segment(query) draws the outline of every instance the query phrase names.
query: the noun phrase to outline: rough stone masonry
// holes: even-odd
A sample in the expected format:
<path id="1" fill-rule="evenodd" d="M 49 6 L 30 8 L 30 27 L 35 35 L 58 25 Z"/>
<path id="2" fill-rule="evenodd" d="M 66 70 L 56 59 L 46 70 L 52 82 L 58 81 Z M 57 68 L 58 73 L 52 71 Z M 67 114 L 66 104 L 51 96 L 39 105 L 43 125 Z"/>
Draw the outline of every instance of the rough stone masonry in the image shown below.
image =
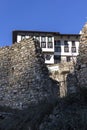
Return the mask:
<path id="1" fill-rule="evenodd" d="M 55 88 L 53 84 L 55 84 L 53 80 L 49 78 L 48 70 L 45 65 L 43 55 L 39 45 L 38 41 L 34 41 L 32 38 L 21 41 L 20 43 L 16 43 L 9 47 L 6 47 L 0 48 L 0 105 L 5 106 L 9 106 L 13 108 L 20 108 L 18 109 L 24 108 L 28 106 L 28 104 L 34 103 L 38 103 L 42 101 L 49 101 L 53 98 L 55 94 L 54 89 L 55 91 Z"/>
<path id="2" fill-rule="evenodd" d="M 79 55 L 77 58 L 77 67 L 76 65 L 77 69 L 77 73 L 79 85 L 81 87 L 87 87 L 87 22 L 82 29 L 82 31 L 80 39 Z"/>
<path id="3" fill-rule="evenodd" d="M 69 74 L 67 77 L 68 81 L 67 79 L 68 82 L 67 83 L 68 85 L 67 86 L 69 93 L 70 94 L 72 87 L 75 92 L 79 92 L 80 89 L 83 88 L 87 87 L 87 22 L 83 27 L 81 33 L 80 40 L 79 51 L 79 55 L 77 57 L 77 62 L 74 68 L 74 72 Z"/>

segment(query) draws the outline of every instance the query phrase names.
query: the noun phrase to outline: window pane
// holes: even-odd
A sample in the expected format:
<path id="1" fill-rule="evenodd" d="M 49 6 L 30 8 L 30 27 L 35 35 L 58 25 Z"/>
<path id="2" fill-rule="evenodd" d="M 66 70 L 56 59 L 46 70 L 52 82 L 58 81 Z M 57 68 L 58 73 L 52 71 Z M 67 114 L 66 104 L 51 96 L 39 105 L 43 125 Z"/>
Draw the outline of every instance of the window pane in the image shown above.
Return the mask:
<path id="1" fill-rule="evenodd" d="M 64 52 L 69 52 L 69 48 L 68 47 L 64 47 Z"/>
<path id="2" fill-rule="evenodd" d="M 41 45 L 42 48 L 46 48 L 46 42 L 42 42 Z"/>
<path id="3" fill-rule="evenodd" d="M 61 45 L 61 41 L 60 40 L 56 40 L 58 41 L 55 41 L 55 46 L 60 46 Z"/>
<path id="4" fill-rule="evenodd" d="M 75 41 L 72 41 L 72 46 L 75 46 Z"/>
<path id="5" fill-rule="evenodd" d="M 48 37 L 48 42 L 52 42 L 52 37 Z"/>
<path id="6" fill-rule="evenodd" d="M 41 42 L 46 42 L 46 37 L 41 37 Z"/>
<path id="7" fill-rule="evenodd" d="M 55 52 L 61 52 L 61 47 L 55 47 Z"/>
<path id="8" fill-rule="evenodd" d="M 53 48 L 53 43 L 51 42 L 50 44 L 50 42 L 46 45 L 48 45 L 48 48 Z"/>
<path id="9" fill-rule="evenodd" d="M 68 47 L 68 41 L 64 41 L 64 46 L 67 47 Z"/>
<path id="10" fill-rule="evenodd" d="M 50 60 L 52 56 L 53 55 L 47 54 L 45 54 L 45 58 L 46 60 Z"/>
<path id="11" fill-rule="evenodd" d="M 61 61 L 61 56 L 55 55 L 54 56 L 54 62 L 56 63 L 60 63 Z"/>
<path id="12" fill-rule="evenodd" d="M 72 51 L 73 53 L 76 52 L 76 47 L 72 47 Z"/>

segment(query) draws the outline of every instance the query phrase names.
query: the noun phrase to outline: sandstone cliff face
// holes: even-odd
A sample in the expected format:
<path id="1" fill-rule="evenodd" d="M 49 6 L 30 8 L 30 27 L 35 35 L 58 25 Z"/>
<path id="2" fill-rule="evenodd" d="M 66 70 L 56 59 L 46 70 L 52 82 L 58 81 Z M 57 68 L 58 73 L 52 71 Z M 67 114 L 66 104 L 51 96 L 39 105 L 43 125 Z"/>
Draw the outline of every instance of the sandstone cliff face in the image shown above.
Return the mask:
<path id="1" fill-rule="evenodd" d="M 9 106 L 13 108 L 23 108 L 28 106 L 26 105 L 33 103 L 37 103 L 41 101 L 46 101 L 51 100 L 52 97 L 54 97 L 53 94 L 53 81 L 49 78 L 48 71 L 45 64 L 44 65 L 44 60 L 43 55 L 40 48 L 38 41 L 34 41 L 31 37 L 31 39 L 24 40 L 19 43 L 16 43 L 10 47 L 8 47 L 0 48 L 0 105 L 4 106 Z"/>

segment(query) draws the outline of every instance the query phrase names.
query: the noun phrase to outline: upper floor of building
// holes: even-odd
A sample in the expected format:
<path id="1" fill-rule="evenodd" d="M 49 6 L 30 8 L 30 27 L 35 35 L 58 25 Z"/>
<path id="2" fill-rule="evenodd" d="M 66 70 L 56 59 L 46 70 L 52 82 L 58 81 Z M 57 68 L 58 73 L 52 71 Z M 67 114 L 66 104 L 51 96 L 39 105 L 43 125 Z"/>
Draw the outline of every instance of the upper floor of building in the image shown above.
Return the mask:
<path id="1" fill-rule="evenodd" d="M 43 52 L 45 56 L 45 63 L 50 64 L 48 63 L 53 63 L 51 64 L 55 63 L 55 60 L 54 62 L 56 55 L 58 60 L 59 57 L 57 56 L 59 56 L 63 58 L 60 59 L 64 59 L 63 56 L 64 57 L 67 56 L 66 58 L 67 59 L 67 57 L 73 57 L 72 56 L 76 57 L 79 53 L 79 41 L 80 35 L 78 34 L 62 34 L 58 32 L 53 32 L 37 31 L 26 31 L 17 30 L 13 31 L 12 43 L 15 44 L 13 43 L 18 42 L 18 44 L 21 40 L 29 38 L 29 37 L 33 37 L 33 38 L 38 40 L 40 44 L 40 48 L 41 47 Z"/>

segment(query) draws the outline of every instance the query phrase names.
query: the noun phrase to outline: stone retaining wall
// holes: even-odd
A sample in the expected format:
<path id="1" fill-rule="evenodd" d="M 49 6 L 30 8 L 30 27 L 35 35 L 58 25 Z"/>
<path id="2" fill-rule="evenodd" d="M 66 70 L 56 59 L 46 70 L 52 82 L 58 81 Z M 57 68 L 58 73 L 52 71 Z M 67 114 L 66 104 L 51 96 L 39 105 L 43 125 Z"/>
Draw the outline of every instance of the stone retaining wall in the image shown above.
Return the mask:
<path id="1" fill-rule="evenodd" d="M 16 43 L 14 44 L 10 47 L 6 47 L 0 48 L 0 105 L 4 106 L 9 106 L 13 108 L 20 108 L 27 107 L 28 104 L 33 103 L 37 103 L 41 101 L 47 101 L 51 100 L 51 98 L 55 97 L 55 93 L 54 91 L 55 87 L 55 83 L 49 78 L 48 71 L 45 64 L 44 65 L 44 60 L 42 52 L 39 45 L 38 41 L 34 41 L 31 37 L 31 39 L 24 40 L 19 43 Z M 54 89 L 52 88 L 54 87 Z M 54 86 L 53 85 L 54 83 Z"/>

